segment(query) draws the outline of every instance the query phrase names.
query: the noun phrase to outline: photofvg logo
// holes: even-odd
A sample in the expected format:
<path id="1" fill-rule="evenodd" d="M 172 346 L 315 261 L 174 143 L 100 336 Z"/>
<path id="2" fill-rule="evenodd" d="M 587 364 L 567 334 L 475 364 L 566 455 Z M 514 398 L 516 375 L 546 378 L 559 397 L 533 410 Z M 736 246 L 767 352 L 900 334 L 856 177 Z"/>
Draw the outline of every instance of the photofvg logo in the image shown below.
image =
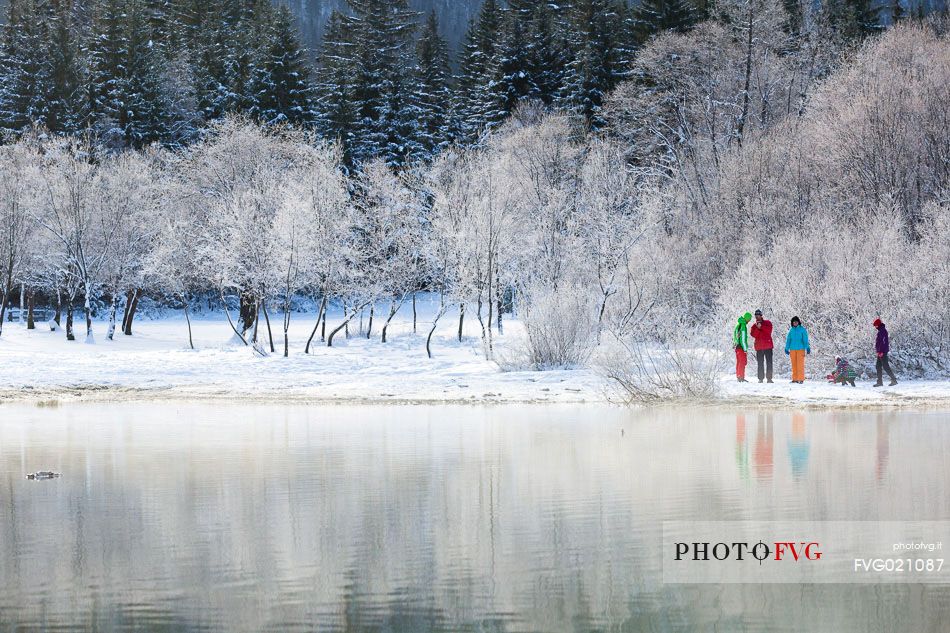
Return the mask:
<path id="1" fill-rule="evenodd" d="M 768 544 L 761 539 L 753 544 L 741 541 L 712 543 L 708 542 L 675 543 L 675 560 L 683 560 L 687 557 L 694 561 L 707 561 L 711 560 L 722 561 L 733 559 L 737 561 L 753 560 L 761 564 L 766 561 L 780 562 L 786 560 L 797 562 L 804 560 L 811 561 L 821 560 L 820 542 L 812 541 L 776 541 Z"/>
<path id="2" fill-rule="evenodd" d="M 950 522 L 773 522 L 751 521 L 725 522 L 663 522 L 662 566 L 664 583 L 716 583 L 950 583 L 950 565 L 945 565 L 942 556 L 943 541 L 950 536 Z"/>

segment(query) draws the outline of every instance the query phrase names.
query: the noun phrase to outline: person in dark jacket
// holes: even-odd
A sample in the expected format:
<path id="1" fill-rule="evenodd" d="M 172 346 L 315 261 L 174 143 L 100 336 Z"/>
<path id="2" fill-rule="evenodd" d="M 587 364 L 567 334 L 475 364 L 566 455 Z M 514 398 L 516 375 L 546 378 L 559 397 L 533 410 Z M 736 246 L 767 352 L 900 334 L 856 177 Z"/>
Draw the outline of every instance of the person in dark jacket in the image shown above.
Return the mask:
<path id="1" fill-rule="evenodd" d="M 898 384 L 896 377 L 889 365 L 888 357 L 889 349 L 889 336 L 885 325 L 879 317 L 872 323 L 877 330 L 876 343 L 875 347 L 877 356 L 876 368 L 877 372 L 877 381 L 873 387 L 879 387 L 883 386 L 883 372 L 886 371 L 892 381 L 888 385 L 893 386 Z"/>
<path id="2" fill-rule="evenodd" d="M 751 334 L 753 338 L 758 370 L 757 374 L 759 383 L 762 383 L 764 378 L 767 378 L 768 383 L 773 383 L 773 352 L 774 344 L 772 338 L 772 333 L 773 327 L 771 321 L 764 319 L 762 311 L 758 309 L 754 312 L 755 318 L 755 322 L 751 328 Z"/>

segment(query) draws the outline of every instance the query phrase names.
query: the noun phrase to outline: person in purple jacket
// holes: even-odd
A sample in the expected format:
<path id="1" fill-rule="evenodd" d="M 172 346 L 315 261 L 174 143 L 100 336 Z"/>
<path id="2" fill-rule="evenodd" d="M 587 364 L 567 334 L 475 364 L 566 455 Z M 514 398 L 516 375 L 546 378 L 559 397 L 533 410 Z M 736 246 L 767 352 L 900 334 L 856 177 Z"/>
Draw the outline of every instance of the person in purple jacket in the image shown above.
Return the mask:
<path id="1" fill-rule="evenodd" d="M 876 345 L 877 362 L 876 360 L 877 381 L 873 387 L 879 387 L 883 386 L 883 370 L 891 377 L 890 387 L 898 384 L 895 374 L 891 369 L 888 362 L 889 344 L 889 336 L 885 325 L 879 317 L 872 323 L 877 330 Z"/>

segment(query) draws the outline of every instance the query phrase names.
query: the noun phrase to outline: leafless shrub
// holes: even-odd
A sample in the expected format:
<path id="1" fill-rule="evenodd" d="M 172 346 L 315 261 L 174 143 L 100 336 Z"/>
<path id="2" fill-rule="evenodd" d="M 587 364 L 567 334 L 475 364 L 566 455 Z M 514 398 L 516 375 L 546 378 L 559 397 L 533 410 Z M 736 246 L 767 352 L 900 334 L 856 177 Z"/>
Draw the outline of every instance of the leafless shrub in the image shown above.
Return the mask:
<path id="1" fill-rule="evenodd" d="M 708 400 L 718 396 L 720 376 L 724 366 L 724 356 L 715 346 L 702 344 L 703 338 L 694 332 L 671 340 L 660 341 L 636 340 L 621 341 L 616 339 L 597 356 L 596 367 L 610 382 L 614 396 L 625 403 L 651 403 L 673 400 Z"/>
<path id="2" fill-rule="evenodd" d="M 537 298 L 529 311 L 524 316 L 528 356 L 531 365 L 539 370 L 554 367 L 580 367 L 586 365 L 596 341 L 596 317 L 593 312 L 589 294 L 576 287 L 568 287 Z"/>

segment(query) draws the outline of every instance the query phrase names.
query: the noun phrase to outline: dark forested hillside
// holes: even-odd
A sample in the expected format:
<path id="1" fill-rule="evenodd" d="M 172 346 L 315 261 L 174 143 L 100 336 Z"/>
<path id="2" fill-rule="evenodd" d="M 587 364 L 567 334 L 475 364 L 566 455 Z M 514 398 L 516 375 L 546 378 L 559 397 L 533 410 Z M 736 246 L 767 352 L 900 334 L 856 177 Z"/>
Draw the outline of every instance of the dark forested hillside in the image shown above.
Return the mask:
<path id="1" fill-rule="evenodd" d="M 677 0 L 687 9 L 674 14 L 631 10 L 623 0 L 572 0 L 559 5 L 525 0 L 485 1 L 466 25 L 464 39 L 453 52 L 437 7 L 421 14 L 410 0 L 350 0 L 328 15 L 318 49 L 308 54 L 290 6 L 257 0 L 9 0 L 0 54 L 0 127 L 15 135 L 37 124 L 56 134 L 90 133 L 109 149 L 138 148 L 155 143 L 176 147 L 194 141 L 207 124 L 234 112 L 268 125 L 284 123 L 316 130 L 324 137 L 338 140 L 350 166 L 378 156 L 394 167 L 430 157 L 452 142 L 475 142 L 485 130 L 498 126 L 523 100 L 578 113 L 593 127 L 600 127 L 603 96 L 628 74 L 636 47 L 655 32 L 688 29 L 702 16 L 688 0 Z M 448 11 L 451 20 L 459 20 L 457 11 Z"/>
<path id="2" fill-rule="evenodd" d="M 450 144 L 474 145 L 524 103 L 572 114 L 580 126 L 596 131 L 605 127 L 604 99 L 622 80 L 634 78 L 637 92 L 654 90 L 658 79 L 636 70 L 638 58 L 652 37 L 665 33 L 688 33 L 703 21 L 747 29 L 729 40 L 755 42 L 764 37 L 782 41 L 775 54 L 811 60 L 804 72 L 810 82 L 831 66 L 827 60 L 897 20 L 921 18 L 900 4 L 879 7 L 870 0 L 833 0 L 817 8 L 787 0 L 723 0 L 642 0 L 634 6 L 626 0 L 301 0 L 285 3 L 272 0 L 8 0 L 0 47 L 0 129 L 15 136 L 37 124 L 58 135 L 91 134 L 100 146 L 113 150 L 158 144 L 175 147 L 193 143 L 210 123 L 236 113 L 265 125 L 290 124 L 339 142 L 348 167 L 378 158 L 395 167 L 430 159 Z M 748 93 L 733 116 L 740 137 L 752 113 Z"/>
<path id="3" fill-rule="evenodd" d="M 464 35 L 469 21 L 477 12 L 483 0 L 411 0 L 410 8 L 420 13 L 426 13 L 435 10 L 440 20 L 440 31 L 452 49 L 456 50 Z M 315 50 L 319 47 L 329 17 L 333 10 L 346 10 L 346 0 L 274 0 L 275 3 L 286 5 L 297 19 L 302 43 L 307 49 Z M 0 23 L 6 21 L 7 17 L 9 0 L 0 0 Z"/>
<path id="4" fill-rule="evenodd" d="M 469 21 L 477 12 L 483 0 L 411 0 L 410 8 L 421 13 L 428 13 L 434 9 L 439 17 L 441 34 L 447 41 L 452 50 L 456 50 L 464 35 Z M 326 24 L 332 11 L 346 9 L 346 0 L 277 0 L 288 6 L 297 18 L 304 45 L 314 50 L 320 45 Z"/>

